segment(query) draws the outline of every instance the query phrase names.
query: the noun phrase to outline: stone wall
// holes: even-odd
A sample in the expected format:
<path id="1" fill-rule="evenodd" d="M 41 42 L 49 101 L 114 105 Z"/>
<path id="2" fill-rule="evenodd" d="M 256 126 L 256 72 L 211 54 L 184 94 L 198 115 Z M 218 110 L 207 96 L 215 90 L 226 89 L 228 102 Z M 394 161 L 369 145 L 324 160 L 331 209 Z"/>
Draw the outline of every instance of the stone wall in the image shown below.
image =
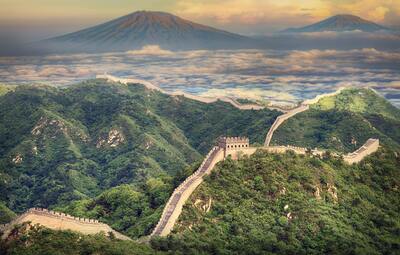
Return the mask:
<path id="1" fill-rule="evenodd" d="M 269 130 L 266 137 L 265 141 L 264 146 L 267 147 L 269 146 L 272 139 L 273 134 L 276 129 L 286 120 L 301 112 L 305 111 L 309 109 L 309 106 L 307 105 L 302 105 L 292 110 L 287 112 L 284 114 L 277 117 L 277 118 Z"/>
<path id="2" fill-rule="evenodd" d="M 222 149 L 224 150 L 224 158 L 228 155 L 234 155 L 235 152 L 238 151 L 244 150 L 249 147 L 249 139 L 246 137 L 220 137 L 218 140 L 218 146 Z"/>
<path id="3" fill-rule="evenodd" d="M 321 94 L 316 96 L 315 98 L 306 100 L 302 102 L 304 103 L 301 104 L 309 105 L 313 104 L 318 103 L 319 100 L 325 97 L 329 97 L 334 96 L 340 94 L 341 91 L 345 89 L 344 87 L 340 87 L 340 88 L 333 92 L 329 93 Z"/>
<path id="4" fill-rule="evenodd" d="M 289 111 L 277 117 L 277 118 L 267 133 L 265 141 L 264 146 L 269 146 L 272 139 L 273 134 L 280 125 L 286 120 L 301 112 L 305 111 L 309 109 L 309 105 L 317 103 L 319 100 L 325 97 L 329 97 L 337 95 L 345 88 L 340 88 L 334 92 L 318 95 L 315 98 L 303 101 L 303 102 L 300 106 Z"/>
<path id="5" fill-rule="evenodd" d="M 359 162 L 365 157 L 377 151 L 379 147 L 379 141 L 380 140 L 371 138 L 367 140 L 365 144 L 355 151 L 346 155 L 343 157 L 344 161 L 345 161 L 350 164 Z"/>
<path id="6" fill-rule="evenodd" d="M 209 174 L 214 167 L 217 162 L 224 160 L 222 148 L 215 146 L 207 155 L 198 169 L 175 189 L 165 206 L 165 207 L 158 223 L 152 232 L 151 236 L 165 236 L 169 234 L 173 228 L 174 225 L 179 216 L 186 201 L 197 187 L 201 184 L 204 176 Z"/>
<path id="7" fill-rule="evenodd" d="M 125 79 L 117 77 L 110 75 L 105 74 L 103 75 L 97 75 L 96 78 L 101 79 L 105 79 L 109 81 L 115 82 L 119 82 L 123 84 L 140 84 L 144 85 L 148 89 L 160 91 L 162 93 L 172 96 L 182 96 L 187 98 L 205 103 L 213 103 L 218 101 L 222 101 L 228 103 L 237 108 L 243 110 L 258 110 L 265 109 L 265 107 L 260 105 L 254 104 L 242 104 L 231 98 L 227 97 L 207 97 L 199 96 L 183 92 L 183 91 L 168 92 L 153 84 L 149 82 L 144 80 L 134 79 Z M 280 109 L 274 108 L 278 110 Z"/>
<path id="8" fill-rule="evenodd" d="M 29 222 L 32 224 L 39 224 L 48 228 L 58 230 L 70 230 L 79 232 L 85 234 L 96 234 L 102 232 L 106 234 L 110 232 L 114 233 L 115 237 L 119 239 L 126 240 L 130 240 L 130 238 L 121 234 L 110 227 L 106 224 L 97 221 L 99 220 L 76 217 L 66 214 L 45 209 L 39 208 L 31 208 L 26 212 L 22 214 L 8 224 L 0 226 L 0 230 L 4 233 L 3 234 L 2 238 L 6 238 L 15 225 L 24 223 L 25 222 Z"/>

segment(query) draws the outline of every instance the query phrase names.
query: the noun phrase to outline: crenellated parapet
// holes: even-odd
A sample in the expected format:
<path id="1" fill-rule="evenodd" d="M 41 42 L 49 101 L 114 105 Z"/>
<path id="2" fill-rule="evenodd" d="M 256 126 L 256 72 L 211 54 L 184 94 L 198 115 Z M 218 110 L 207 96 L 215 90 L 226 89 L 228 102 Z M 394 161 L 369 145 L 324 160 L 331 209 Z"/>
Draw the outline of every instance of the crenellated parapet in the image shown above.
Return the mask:
<path id="1" fill-rule="evenodd" d="M 201 102 L 209 104 L 210 103 L 214 103 L 218 101 L 222 101 L 230 104 L 238 109 L 243 110 L 261 110 L 267 108 L 261 105 L 253 103 L 247 104 L 242 104 L 237 101 L 233 98 L 223 96 L 221 97 L 209 97 L 201 96 L 180 91 L 169 92 L 152 83 L 151 82 L 139 79 L 127 79 L 121 78 L 107 74 L 97 75 L 96 76 L 97 79 L 103 79 L 107 80 L 111 82 L 115 82 L 120 83 L 125 85 L 130 84 L 140 84 L 151 90 L 156 90 L 164 94 L 172 96 L 180 96 Z M 273 107 L 266 107 L 277 110 L 282 111 L 281 109 Z"/>
<path id="2" fill-rule="evenodd" d="M 106 224 L 102 223 L 95 219 L 91 219 L 80 217 L 76 217 L 60 212 L 58 212 L 42 208 L 31 208 L 24 213 L 20 215 L 8 224 L 0 225 L 0 229 L 3 234 L 2 238 L 7 237 L 10 232 L 16 225 L 21 224 L 25 222 L 30 222 L 30 224 L 38 224 L 46 227 L 51 229 L 60 230 L 70 230 L 79 232 L 85 234 L 109 233 L 114 233 L 115 237 L 122 240 L 130 240 L 130 238 L 114 230 Z"/>
<path id="3" fill-rule="evenodd" d="M 377 151 L 379 147 L 379 139 L 370 138 L 359 148 L 355 151 L 344 156 L 343 157 L 344 160 L 350 164 L 359 162 L 365 157 Z"/>
<path id="4" fill-rule="evenodd" d="M 203 180 L 204 176 L 210 173 L 216 163 L 224 159 L 222 151 L 220 147 L 216 146 L 209 151 L 205 158 L 198 169 L 191 175 L 182 182 L 173 192 L 166 204 L 163 211 L 159 221 L 150 236 L 165 236 L 169 234 L 172 229 L 182 210 L 183 206 L 186 201 L 197 187 Z"/>
<path id="5" fill-rule="evenodd" d="M 220 137 L 218 140 L 218 147 L 222 149 L 224 153 L 224 158 L 228 156 L 229 155 L 236 156 L 237 152 L 245 150 L 249 148 L 249 139 L 246 137 Z"/>
<path id="6" fill-rule="evenodd" d="M 286 120 L 301 112 L 305 111 L 309 109 L 309 105 L 301 104 L 300 106 L 287 112 L 282 115 L 278 116 L 273 124 L 270 128 L 267 134 L 265 141 L 264 146 L 267 147 L 269 146 L 272 139 L 272 137 L 274 133 L 281 124 Z"/>
<path id="7" fill-rule="evenodd" d="M 83 223 L 102 224 L 104 223 L 100 223 L 98 220 L 94 219 L 90 219 L 88 218 L 71 216 L 71 215 L 60 212 L 53 211 L 48 209 L 35 207 L 36 208 L 31 208 L 26 212 L 30 213 L 44 215 L 51 217 L 59 218 L 61 219 L 65 219 L 77 221 Z"/>

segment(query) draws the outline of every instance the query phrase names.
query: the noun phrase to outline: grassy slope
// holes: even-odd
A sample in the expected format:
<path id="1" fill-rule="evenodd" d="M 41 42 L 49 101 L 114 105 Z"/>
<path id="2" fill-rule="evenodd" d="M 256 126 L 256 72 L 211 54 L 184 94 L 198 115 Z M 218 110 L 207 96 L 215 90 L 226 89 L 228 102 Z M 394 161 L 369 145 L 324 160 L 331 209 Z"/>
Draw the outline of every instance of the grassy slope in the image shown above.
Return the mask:
<path id="1" fill-rule="evenodd" d="M 228 160 L 220 164 L 217 168 L 194 193 L 185 207 L 171 238 L 153 240 L 153 246 L 162 250 L 175 249 L 190 254 L 202 253 L 207 254 L 215 253 L 222 254 L 263 254 L 268 253 L 289 254 L 394 254 L 400 245 L 398 234 L 400 227 L 399 191 L 400 177 L 398 170 L 400 167 L 399 158 L 391 151 L 382 148 L 377 154 L 367 159 L 359 165 L 350 166 L 337 159 L 320 159 L 300 156 L 292 154 L 276 155 L 259 152 L 248 159 L 244 159 L 237 162 Z M 205 209 L 210 199 L 212 199 L 210 212 Z M 315 194 L 317 187 L 320 191 L 320 200 Z M 286 218 L 289 212 L 293 219 Z M 336 188 L 337 200 L 333 195 Z"/>
<path id="2" fill-rule="evenodd" d="M 379 96 L 371 90 L 365 89 L 348 89 L 343 91 L 337 96 L 324 98 L 316 104 L 311 106 L 309 111 L 303 112 L 284 122 L 280 128 L 274 133 L 273 140 L 273 144 L 287 144 L 310 147 L 312 148 L 317 147 L 347 152 L 353 151 L 364 143 L 367 139 L 372 137 L 380 139 L 382 143 L 396 149 L 400 148 L 400 110 L 396 108 L 383 98 Z"/>

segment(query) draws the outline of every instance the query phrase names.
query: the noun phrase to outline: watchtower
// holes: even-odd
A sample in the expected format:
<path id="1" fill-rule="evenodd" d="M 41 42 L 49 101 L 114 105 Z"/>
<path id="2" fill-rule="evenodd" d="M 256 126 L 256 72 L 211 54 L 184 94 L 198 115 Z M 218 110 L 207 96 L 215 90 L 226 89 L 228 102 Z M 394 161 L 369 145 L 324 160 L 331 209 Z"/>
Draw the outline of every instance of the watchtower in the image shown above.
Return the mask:
<path id="1" fill-rule="evenodd" d="M 224 150 L 224 157 L 225 157 L 230 154 L 233 154 L 233 152 L 242 150 L 248 148 L 249 148 L 249 139 L 246 137 L 220 137 L 218 140 L 218 146 Z"/>

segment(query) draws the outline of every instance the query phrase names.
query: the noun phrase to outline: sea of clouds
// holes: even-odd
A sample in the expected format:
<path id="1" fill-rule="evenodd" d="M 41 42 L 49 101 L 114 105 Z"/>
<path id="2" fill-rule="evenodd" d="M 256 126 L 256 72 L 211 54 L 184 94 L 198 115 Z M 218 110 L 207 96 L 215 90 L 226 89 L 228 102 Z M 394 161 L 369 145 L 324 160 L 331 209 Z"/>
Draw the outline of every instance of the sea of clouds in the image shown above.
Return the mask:
<path id="1" fill-rule="evenodd" d="M 50 55 L 46 56 L 16 57 L 0 57 L 0 82 L 8 84 L 35 83 L 43 83 L 58 86 L 66 86 L 84 80 L 93 78 L 98 74 L 108 73 L 118 76 L 147 80 L 169 91 L 181 90 L 195 94 L 209 96 L 224 95 L 270 101 L 276 104 L 293 104 L 307 98 L 311 98 L 318 94 L 335 90 L 340 87 L 370 87 L 375 89 L 394 104 L 400 107 L 400 51 L 384 51 L 371 48 L 347 50 L 207 50 L 172 52 L 154 45 L 147 46 L 142 49 L 124 52 L 93 54 Z"/>

